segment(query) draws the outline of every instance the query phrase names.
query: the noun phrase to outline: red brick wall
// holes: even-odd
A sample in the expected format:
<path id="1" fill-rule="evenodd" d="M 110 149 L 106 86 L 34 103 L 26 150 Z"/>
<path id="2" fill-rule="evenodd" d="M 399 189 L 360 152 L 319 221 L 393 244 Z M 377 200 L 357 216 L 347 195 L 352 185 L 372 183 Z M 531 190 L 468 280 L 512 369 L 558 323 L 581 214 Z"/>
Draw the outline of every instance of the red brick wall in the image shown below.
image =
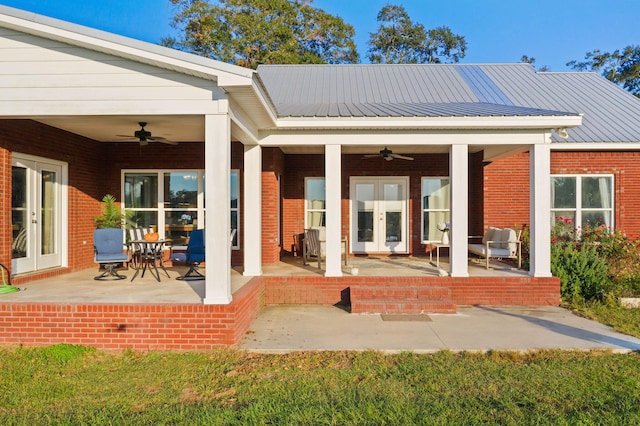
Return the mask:
<path id="1" fill-rule="evenodd" d="M 469 189 L 468 212 L 468 229 L 469 235 L 484 235 L 484 218 L 482 214 L 478 214 L 478 212 L 484 212 L 484 175 L 483 152 L 469 155 Z"/>
<path id="2" fill-rule="evenodd" d="M 364 159 L 362 155 L 343 155 L 342 184 L 342 235 L 348 235 L 350 215 L 349 206 L 349 177 L 354 176 L 408 176 L 410 181 L 409 194 L 409 230 L 410 252 L 415 253 L 425 253 L 425 248 L 421 243 L 421 178 L 425 176 L 448 176 L 448 154 L 438 154 L 436 155 L 413 155 L 414 161 L 397 160 L 391 161 L 386 161 L 380 158 Z M 293 249 L 295 237 L 304 231 L 304 185 L 305 177 L 321 177 L 325 176 L 324 163 L 324 155 L 285 155 L 285 182 L 283 208 L 283 230 L 285 244 L 283 250 L 290 254 Z"/>
<path id="3" fill-rule="evenodd" d="M 177 146 L 158 143 L 152 143 L 143 147 L 135 143 L 101 143 L 30 120 L 0 120 L 0 182 L 5 189 L 0 197 L 0 236 L 0 263 L 11 265 L 11 153 L 16 152 L 66 162 L 69 166 L 68 195 L 69 209 L 68 256 L 69 268 L 57 271 L 46 271 L 17 278 L 15 282 L 44 278 L 66 272 L 94 267 L 92 246 L 94 225 L 93 218 L 101 214 L 101 198 L 108 193 L 115 195 L 121 201 L 121 169 L 204 169 L 203 143 L 182 143 Z M 232 168 L 243 169 L 243 146 L 239 143 L 232 143 Z M 242 264 L 242 251 L 235 249 L 232 253 L 232 264 Z M 240 177 L 242 191 L 242 169 Z"/>
<path id="4" fill-rule="evenodd" d="M 171 350 L 204 350 L 222 346 L 232 346 L 238 344 L 264 304 L 264 285 L 261 278 L 255 278 L 236 293 L 230 305 L 164 304 L 74 304 L 52 303 L 0 303 L 0 344 L 34 346 L 62 343 L 87 345 L 102 349 Z"/>
<path id="5" fill-rule="evenodd" d="M 261 182 L 261 189 L 262 193 L 261 200 L 263 212 L 264 211 L 269 213 L 262 215 L 262 260 L 263 264 L 270 264 L 278 262 L 280 259 L 281 251 L 279 218 L 282 213 L 278 211 L 280 207 L 280 201 L 278 198 L 280 194 L 278 176 L 282 177 L 284 170 L 284 155 L 279 148 L 264 148 L 262 158 L 263 168 Z"/>
<path id="6" fill-rule="evenodd" d="M 610 174 L 614 176 L 615 227 L 634 237 L 640 237 L 640 184 L 640 152 L 552 152 L 551 159 L 551 174 Z"/>
<path id="7" fill-rule="evenodd" d="M 640 217 L 637 212 L 640 211 L 640 152 L 603 151 L 599 152 L 565 152 L 551 151 L 551 174 L 610 174 L 614 175 L 615 226 L 629 235 L 636 237 L 640 236 Z M 503 227 L 530 223 L 529 212 L 529 156 L 527 152 L 494 162 L 484 168 L 484 190 L 485 204 L 484 225 Z"/>
<path id="8" fill-rule="evenodd" d="M 495 161 L 484 167 L 483 191 L 484 195 L 484 229 L 474 235 L 482 235 L 488 226 L 503 227 L 521 227 L 523 223 L 530 224 L 529 215 L 530 206 L 529 189 L 529 158 L 528 153 L 522 153 L 501 160 Z"/>
<path id="9" fill-rule="evenodd" d="M 11 210 L 12 203 L 10 187 L 11 188 L 12 171 L 11 166 L 11 151 L 5 147 L 5 138 L 4 129 L 2 125 L 2 121 L 0 121 L 0 187 L 2 190 L 0 193 L 0 262 L 10 268 L 11 263 L 12 253 L 11 249 L 12 243 Z"/>
<path id="10" fill-rule="evenodd" d="M 439 286 L 449 288 L 454 303 L 458 305 L 488 305 L 557 306 L 560 302 L 560 284 L 558 278 L 510 277 L 475 277 L 463 278 L 441 277 L 355 277 L 346 276 L 339 278 L 306 276 L 268 277 L 263 277 L 265 281 L 265 304 L 313 304 L 330 305 L 339 304 L 348 305 L 350 301 L 350 288 L 357 286 L 379 286 L 383 287 L 410 286 Z"/>
<path id="11" fill-rule="evenodd" d="M 100 213 L 100 200 L 109 188 L 107 174 L 109 161 L 105 146 L 89 139 L 53 128 L 31 120 L 0 120 L 1 179 L 4 181 L 2 195 L 2 208 L 0 212 L 0 232 L 2 236 L 0 252 L 0 263 L 11 266 L 11 152 L 33 155 L 68 163 L 68 197 L 69 209 L 68 258 L 70 270 L 78 270 L 93 266 L 93 249 L 92 245 L 94 225 L 93 218 Z M 33 279 L 43 277 L 52 272 L 31 275 Z"/>

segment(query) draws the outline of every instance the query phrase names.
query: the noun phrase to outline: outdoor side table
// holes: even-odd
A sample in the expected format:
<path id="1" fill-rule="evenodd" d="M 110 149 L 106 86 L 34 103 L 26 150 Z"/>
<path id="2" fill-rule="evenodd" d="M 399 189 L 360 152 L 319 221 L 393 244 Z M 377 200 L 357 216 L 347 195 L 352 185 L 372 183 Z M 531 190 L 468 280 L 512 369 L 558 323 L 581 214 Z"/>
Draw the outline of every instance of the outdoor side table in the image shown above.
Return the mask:
<path id="1" fill-rule="evenodd" d="M 437 242 L 428 243 L 432 246 L 435 247 L 436 255 L 436 268 L 440 268 L 439 262 L 440 254 L 439 256 L 440 250 L 440 248 L 445 247 L 447 248 L 451 245 L 438 242 Z M 433 260 L 432 257 L 433 249 L 429 251 L 430 259 L 431 264 Z"/>
<path id="2" fill-rule="evenodd" d="M 164 266 L 163 259 L 163 245 L 171 241 L 167 239 L 160 239 L 155 241 L 139 240 L 134 240 L 130 241 L 134 248 L 132 256 L 136 257 L 133 263 L 135 266 L 136 271 L 131 280 L 132 282 L 141 271 L 141 277 L 144 277 L 145 271 L 148 269 L 152 275 L 159 283 L 161 280 L 158 265 L 170 279 L 170 276 Z"/>

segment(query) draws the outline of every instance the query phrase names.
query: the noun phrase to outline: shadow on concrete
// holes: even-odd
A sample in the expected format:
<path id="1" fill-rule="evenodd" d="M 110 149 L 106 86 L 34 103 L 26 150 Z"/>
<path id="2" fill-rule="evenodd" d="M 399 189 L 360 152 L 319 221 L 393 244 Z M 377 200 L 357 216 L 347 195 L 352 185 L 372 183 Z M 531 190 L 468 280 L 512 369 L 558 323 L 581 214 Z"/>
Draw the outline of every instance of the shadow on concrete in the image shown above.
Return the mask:
<path id="1" fill-rule="evenodd" d="M 476 306 L 476 308 L 497 314 L 521 319 L 541 328 L 569 337 L 599 344 L 614 345 L 626 349 L 634 351 L 640 351 L 640 344 L 584 329 L 557 322 L 531 316 L 504 311 L 498 308 L 483 306 Z M 632 335 L 629 339 L 635 339 Z"/>

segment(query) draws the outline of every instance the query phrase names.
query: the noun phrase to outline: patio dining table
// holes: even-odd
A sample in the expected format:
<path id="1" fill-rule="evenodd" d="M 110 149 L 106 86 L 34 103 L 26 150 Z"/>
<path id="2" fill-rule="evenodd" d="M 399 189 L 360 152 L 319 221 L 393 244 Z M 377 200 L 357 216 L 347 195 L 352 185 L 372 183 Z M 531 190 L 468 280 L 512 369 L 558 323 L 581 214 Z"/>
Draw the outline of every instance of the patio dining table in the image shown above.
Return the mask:
<path id="1" fill-rule="evenodd" d="M 170 276 L 164 266 L 163 259 L 163 245 L 172 241 L 164 238 L 153 241 L 145 240 L 134 240 L 130 241 L 133 249 L 132 255 L 133 265 L 136 271 L 131 280 L 132 282 L 138 275 L 141 271 L 140 277 L 144 277 L 145 271 L 148 269 L 152 275 L 159 283 L 161 280 L 158 265 L 170 279 Z"/>

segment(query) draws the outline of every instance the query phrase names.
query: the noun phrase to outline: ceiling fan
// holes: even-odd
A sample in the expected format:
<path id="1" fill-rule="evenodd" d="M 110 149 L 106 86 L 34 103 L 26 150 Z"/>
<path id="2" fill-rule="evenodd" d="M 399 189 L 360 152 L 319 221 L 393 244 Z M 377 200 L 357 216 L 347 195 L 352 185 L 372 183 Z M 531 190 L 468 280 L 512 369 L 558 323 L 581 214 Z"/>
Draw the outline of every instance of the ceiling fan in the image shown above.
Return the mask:
<path id="1" fill-rule="evenodd" d="M 414 158 L 398 154 L 394 154 L 389 148 L 385 146 L 385 148 L 379 151 L 379 154 L 369 154 L 364 156 L 364 158 L 372 158 L 380 156 L 381 157 L 387 161 L 390 161 L 396 158 L 398 159 L 409 160 L 414 160 Z"/>
<path id="2" fill-rule="evenodd" d="M 146 122 L 139 122 L 141 129 L 134 132 L 133 138 L 127 135 L 117 135 L 119 136 L 132 139 L 137 139 L 142 147 L 146 145 L 151 141 L 155 141 L 167 144 L 173 145 L 177 145 L 178 143 L 167 139 L 163 137 L 156 136 L 152 136 L 152 133 L 146 130 L 145 131 Z"/>

